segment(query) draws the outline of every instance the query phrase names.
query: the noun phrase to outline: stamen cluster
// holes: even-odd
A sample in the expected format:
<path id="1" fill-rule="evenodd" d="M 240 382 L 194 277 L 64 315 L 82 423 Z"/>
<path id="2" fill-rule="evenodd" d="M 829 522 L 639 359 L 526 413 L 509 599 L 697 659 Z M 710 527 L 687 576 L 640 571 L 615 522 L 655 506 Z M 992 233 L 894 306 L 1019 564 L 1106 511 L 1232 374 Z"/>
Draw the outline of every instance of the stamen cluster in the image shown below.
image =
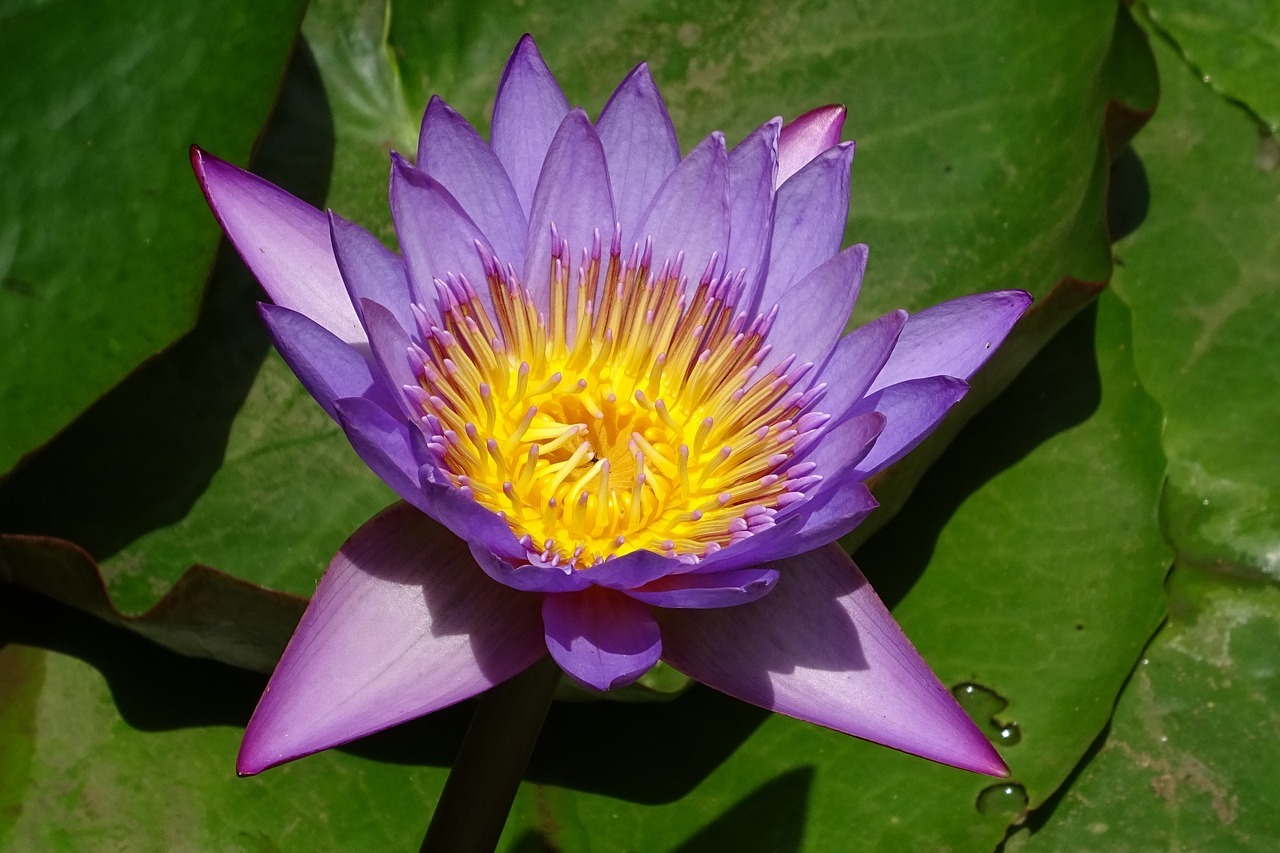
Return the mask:
<path id="1" fill-rule="evenodd" d="M 599 233 L 570 280 L 570 248 L 552 229 L 550 308 L 544 314 L 514 272 L 480 247 L 492 312 L 465 277 L 435 280 L 438 313 L 413 305 L 424 345 L 411 351 L 420 385 L 405 388 L 420 408 L 439 466 L 465 494 L 504 517 L 536 562 L 582 569 L 641 548 L 692 562 L 774 525 L 778 512 L 802 499 L 818 479 L 813 464 L 797 460 L 809 438 L 828 418 L 811 407 L 826 386 L 796 387 L 812 366 L 787 355 L 763 370 L 772 352 L 766 341 L 777 311 L 752 318 L 736 309 L 744 275 L 715 276 L 716 258 L 690 293 L 680 254 L 653 270 L 650 242 L 623 257 L 618 228 L 604 259 Z"/>

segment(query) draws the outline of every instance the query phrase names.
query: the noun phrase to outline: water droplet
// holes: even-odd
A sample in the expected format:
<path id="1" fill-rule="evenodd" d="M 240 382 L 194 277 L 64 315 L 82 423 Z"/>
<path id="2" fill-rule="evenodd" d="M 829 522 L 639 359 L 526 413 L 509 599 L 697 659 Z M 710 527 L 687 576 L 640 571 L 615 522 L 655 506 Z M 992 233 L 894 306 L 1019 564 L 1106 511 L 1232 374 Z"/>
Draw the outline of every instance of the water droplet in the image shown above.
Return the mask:
<path id="1" fill-rule="evenodd" d="M 1005 722 L 997 719 L 997 715 L 1008 706 L 1008 700 L 991 689 L 975 683 L 965 682 L 953 687 L 951 692 L 968 715 L 976 722 L 990 741 L 1001 746 L 1012 746 L 1021 742 L 1021 733 L 1018 724 L 1012 721 Z"/>
<path id="2" fill-rule="evenodd" d="M 1000 727 L 997 733 L 997 743 L 1006 746 L 1012 746 L 1018 744 L 1021 739 L 1020 728 L 1016 722 L 1011 722 Z"/>
<path id="3" fill-rule="evenodd" d="M 976 801 L 976 808 L 981 814 L 988 815 L 1015 816 L 1020 814 L 1027 808 L 1029 801 L 1025 788 L 1020 784 L 1013 782 L 1006 782 L 997 784 L 983 789 L 979 794 Z"/>

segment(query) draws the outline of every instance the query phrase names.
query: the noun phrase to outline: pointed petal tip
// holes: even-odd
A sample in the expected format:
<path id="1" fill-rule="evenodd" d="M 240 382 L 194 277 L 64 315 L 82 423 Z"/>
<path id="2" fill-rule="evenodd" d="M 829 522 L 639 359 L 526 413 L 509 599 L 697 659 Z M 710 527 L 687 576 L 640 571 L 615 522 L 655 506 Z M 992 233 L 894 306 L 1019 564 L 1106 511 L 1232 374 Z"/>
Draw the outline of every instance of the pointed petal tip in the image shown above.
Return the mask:
<path id="1" fill-rule="evenodd" d="M 489 581 L 473 564 L 466 544 L 407 504 L 398 503 L 371 519 L 345 542 L 323 576 L 248 725 L 237 765 L 238 772 L 248 774 L 351 741 L 466 699 L 522 671 L 545 654 L 538 600 Z"/>
<path id="2" fill-rule="evenodd" d="M 993 745 L 966 715 L 963 719 L 963 724 L 966 731 L 958 732 L 960 742 L 955 744 L 949 749 L 941 749 L 931 754 L 920 753 L 923 757 L 967 771 L 998 778 L 1007 778 L 1011 775 L 1008 767 Z M 964 713 L 957 709 L 957 715 Z"/>
<path id="3" fill-rule="evenodd" d="M 254 747 L 251 734 L 247 729 L 236 760 L 236 776 L 243 778 L 257 775 L 272 766 L 271 760 L 259 754 Z"/>
<path id="4" fill-rule="evenodd" d="M 198 178 L 202 176 L 203 158 L 206 152 L 194 143 L 189 146 L 189 157 L 192 167 Z"/>
<path id="5" fill-rule="evenodd" d="M 656 85 L 648 65 L 647 61 L 642 61 L 635 66 L 631 70 L 619 85 L 619 89 L 634 80 L 640 82 L 644 88 L 656 90 Z"/>

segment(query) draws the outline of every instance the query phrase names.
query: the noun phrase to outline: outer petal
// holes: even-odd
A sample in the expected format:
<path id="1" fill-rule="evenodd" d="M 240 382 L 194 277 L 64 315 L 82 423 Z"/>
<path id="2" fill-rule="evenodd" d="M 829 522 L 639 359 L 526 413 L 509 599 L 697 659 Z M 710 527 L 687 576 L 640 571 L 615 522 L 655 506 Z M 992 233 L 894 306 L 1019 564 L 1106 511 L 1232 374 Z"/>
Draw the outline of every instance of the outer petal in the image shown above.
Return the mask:
<path id="1" fill-rule="evenodd" d="M 363 298 L 380 304 L 390 310 L 402 326 L 413 329 L 414 320 L 409 307 L 411 296 L 404 264 L 400 256 L 390 251 L 375 237 L 363 228 L 329 212 L 332 248 L 351 301 L 363 321 L 360 303 Z"/>
<path id="2" fill-rule="evenodd" d="M 846 115 L 846 108 L 837 104 L 817 108 L 800 116 L 783 126 L 779 139 L 779 158 L 777 184 L 780 185 L 824 151 L 838 144 Z"/>
<path id="3" fill-rule="evenodd" d="M 865 479 L 901 458 L 924 439 L 968 390 L 968 384 L 962 380 L 944 376 L 934 376 L 900 383 L 881 390 L 854 406 L 853 415 L 873 410 L 883 414 L 888 419 L 885 429 L 869 452 L 857 465 L 858 479 Z"/>
<path id="4" fill-rule="evenodd" d="M 729 177 L 730 238 L 725 270 L 731 274 L 745 268 L 748 273 L 741 305 L 754 311 L 767 270 L 772 230 L 778 155 L 777 149 L 780 120 L 775 118 L 751 133 L 728 154 Z"/>
<path id="5" fill-rule="evenodd" d="M 850 170 L 854 150 L 853 143 L 844 143 L 821 154 L 778 189 L 769 269 L 760 304 L 767 311 L 787 288 L 837 252 L 843 237 L 849 208 Z"/>
<path id="6" fill-rule="evenodd" d="M 492 146 L 510 178 L 525 215 L 529 218 L 536 186 L 551 142 L 569 107 L 561 90 L 537 49 L 531 36 L 526 35 L 521 38 L 506 65 L 497 92 L 492 122 Z"/>
<path id="7" fill-rule="evenodd" d="M 859 244 L 848 248 L 828 260 L 778 295 L 779 316 L 768 339 L 776 354 L 796 354 L 798 363 L 824 364 L 832 354 L 851 313 L 859 292 L 867 259 L 867 246 Z M 838 382 L 844 382 L 844 377 L 833 374 Z"/>
<path id="8" fill-rule="evenodd" d="M 709 611 L 658 610 L 664 641 L 664 660 L 701 682 L 750 703 L 936 761 L 990 775 L 1004 775 L 1008 771 L 996 752 L 918 655 L 850 558 L 834 543 L 821 550 L 776 565 L 782 576 L 774 592 L 751 604 Z"/>
<path id="9" fill-rule="evenodd" d="M 692 573 L 667 576 L 637 589 L 626 591 L 627 595 L 649 605 L 672 608 L 713 609 L 749 603 L 767 594 L 777 582 L 779 576 L 777 570 L 764 568 L 752 568 L 724 572 Z"/>
<path id="10" fill-rule="evenodd" d="M 959 298 L 933 306 L 910 317 L 888 362 L 871 387 L 873 391 L 910 379 L 938 375 L 969 379 L 994 352 L 1030 304 L 1032 297 L 1024 291 L 1012 290 L 976 294 Z"/>
<path id="11" fill-rule="evenodd" d="M 606 690 L 631 683 L 658 661 L 662 648 L 661 634 L 647 606 L 618 592 L 598 587 L 592 587 L 576 593 L 551 594 L 544 596 L 542 610 L 547 648 L 564 671 L 580 682 L 599 690 Z"/>
<path id="12" fill-rule="evenodd" d="M 646 211 L 636 231 L 639 239 L 652 238 L 655 270 L 663 260 L 674 260 L 677 251 L 684 253 L 683 270 L 692 282 L 702 277 L 713 255 L 723 264 L 729 241 L 730 214 L 728 200 L 728 159 L 723 135 L 716 131 L 700 142 L 668 177 Z"/>
<path id="13" fill-rule="evenodd" d="M 433 96 L 425 112 L 418 147 L 418 168 L 439 181 L 458 202 L 485 235 L 499 258 L 518 269 L 522 268 L 526 217 L 510 179 L 494 151 L 459 113 L 437 96 Z"/>
<path id="14" fill-rule="evenodd" d="M 191 155 L 192 166 L 215 217 L 239 253 L 274 302 L 309 317 L 347 343 L 361 343 L 366 339 L 349 299 L 332 252 L 328 223 L 323 213 L 272 184 L 192 146 Z"/>
<path id="15" fill-rule="evenodd" d="M 635 231 L 641 217 L 665 179 L 680 164 L 680 148 L 671 119 L 646 64 L 642 62 L 623 80 L 604 107 L 596 126 L 607 160 L 608 172 L 624 246 L 628 247 L 637 239 Z"/>
<path id="16" fill-rule="evenodd" d="M 308 391 L 331 417 L 336 417 L 333 401 L 345 397 L 365 397 L 392 411 L 397 405 L 374 375 L 368 360 L 352 346 L 342 341 L 315 322 L 292 310 L 268 303 L 260 303 L 259 311 L 280 353 Z"/>
<path id="17" fill-rule="evenodd" d="M 411 281 L 422 298 L 434 300 L 433 279 L 443 279 L 450 273 L 466 277 L 490 311 L 484 268 L 476 243 L 491 254 L 493 249 L 481 230 L 454 198 L 438 181 L 410 165 L 397 155 L 393 155 L 390 195 L 392 212 L 397 234 Z"/>
<path id="18" fill-rule="evenodd" d="M 493 583 L 475 568 L 464 545 L 413 509 L 399 503 L 368 522 L 343 545 L 323 577 L 248 726 L 237 765 L 240 774 L 252 774 L 279 763 L 352 740 L 465 699 L 522 671 L 544 654 L 537 600 Z"/>
<path id="19" fill-rule="evenodd" d="M 560 239 L 569 243 L 569 262 L 574 268 L 580 262 L 582 249 L 592 247 L 595 234 L 599 234 L 606 250 L 615 226 L 615 215 L 604 151 L 596 131 L 583 111 L 575 108 L 566 115 L 548 150 L 533 199 L 525 252 L 524 284 L 540 304 L 545 305 L 548 292 L 551 251 L 551 225 L 555 225 Z"/>

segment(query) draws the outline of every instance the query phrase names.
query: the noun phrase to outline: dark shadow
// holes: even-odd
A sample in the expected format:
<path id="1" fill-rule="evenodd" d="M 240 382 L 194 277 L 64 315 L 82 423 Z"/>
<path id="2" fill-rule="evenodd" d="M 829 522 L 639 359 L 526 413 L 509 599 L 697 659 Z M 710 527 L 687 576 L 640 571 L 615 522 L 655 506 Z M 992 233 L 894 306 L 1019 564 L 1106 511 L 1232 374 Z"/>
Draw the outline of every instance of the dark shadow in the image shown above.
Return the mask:
<path id="1" fill-rule="evenodd" d="M 12 643 L 50 650 L 85 661 L 104 675 L 122 719 L 141 731 L 158 731 L 190 727 L 220 725 L 244 726 L 266 681 L 263 676 L 214 661 L 194 659 L 167 650 L 135 634 L 26 590 L 4 584 L 0 589 L 0 646 Z"/>
<path id="2" fill-rule="evenodd" d="M 687 795 L 741 746 L 771 713 L 731 698 L 698 684 L 671 702 L 626 704 L 612 702 L 556 703 L 551 710 L 525 777 L 529 781 L 586 791 L 638 803 L 657 804 L 673 802 Z"/>
<path id="3" fill-rule="evenodd" d="M 527 781 L 587 791 L 635 802 L 654 804 L 676 801 L 688 794 L 743 744 L 770 713 L 699 686 L 671 702 L 634 704 L 610 702 L 556 703 L 552 708 L 526 776 Z M 103 674 L 122 720 L 139 731 L 160 731 L 217 725 L 245 727 L 266 685 L 266 675 L 172 652 L 129 631 L 20 588 L 0 584 L 0 646 L 11 643 L 51 650 L 83 660 Z M 451 766 L 476 703 L 466 702 L 357 741 L 341 749 L 369 759 L 404 765 Z"/>
<path id="4" fill-rule="evenodd" d="M 148 732 L 220 725 L 244 728 L 266 685 L 267 676 L 210 660 L 194 658 L 172 652 L 129 631 L 17 587 L 0 584 L 0 647 L 10 643 L 50 650 L 82 660 L 102 672 L 121 718 L 136 730 Z M 367 738 L 343 750 L 380 761 L 445 767 L 453 763 L 474 703 L 465 703 Z M 228 756 L 229 769 L 235 756 Z"/>
<path id="5" fill-rule="evenodd" d="M 1150 188 L 1144 166 L 1131 145 L 1125 145 L 1111 166 L 1107 202 L 1107 221 L 1110 238 L 1114 242 L 1122 239 L 1135 231 L 1147 217 L 1150 204 Z"/>
<path id="6" fill-rule="evenodd" d="M 800 850 L 803 842 L 809 797 L 815 773 L 813 767 L 805 766 L 788 771 L 757 788 L 675 850 L 675 853 L 711 853 L 715 851 L 749 850 L 782 853 Z"/>
<path id="7" fill-rule="evenodd" d="M 106 559 L 146 532 L 179 521 L 203 492 L 221 464 L 232 423 L 254 381 L 270 345 L 254 305 L 264 297 L 254 278 L 224 240 L 204 293 L 195 327 L 165 351 L 142 365 L 0 484 L 0 531 L 57 536 L 80 544 L 97 560 Z M 321 204 L 327 192 L 334 150 L 334 128 L 315 60 L 304 40 L 299 40 L 272 119 L 263 134 L 253 170 L 311 203 Z"/>
<path id="8" fill-rule="evenodd" d="M 552 838 L 536 829 L 529 829 L 508 848 L 508 853 L 559 853 L 563 848 Z"/>
<path id="9" fill-rule="evenodd" d="M 895 517 L 855 554 L 859 565 L 888 607 L 892 608 L 916 582 L 931 558 L 939 533 L 965 499 L 1000 472 L 1010 467 L 1051 437 L 1087 420 L 1100 404 L 1101 388 L 1094 347 L 1097 306 L 1093 303 L 1067 324 L 1041 351 L 1006 390 L 967 424 L 944 454 L 919 481 L 910 498 Z"/>

